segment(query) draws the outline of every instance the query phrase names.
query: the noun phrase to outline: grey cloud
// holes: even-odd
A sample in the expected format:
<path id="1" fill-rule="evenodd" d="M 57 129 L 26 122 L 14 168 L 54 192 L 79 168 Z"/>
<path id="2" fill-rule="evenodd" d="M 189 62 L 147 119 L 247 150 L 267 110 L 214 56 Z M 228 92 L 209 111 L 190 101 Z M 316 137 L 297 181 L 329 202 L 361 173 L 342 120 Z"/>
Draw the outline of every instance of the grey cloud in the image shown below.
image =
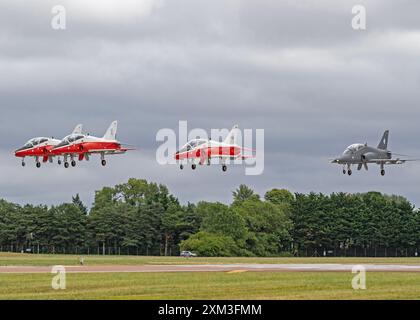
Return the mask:
<path id="1" fill-rule="evenodd" d="M 2 117 L 0 121 L 1 170 L 8 176 L 0 184 L 1 195 L 12 201 L 52 204 L 67 201 L 79 189 L 86 203 L 92 203 L 95 189 L 122 182 L 132 176 L 164 183 L 183 201 L 204 199 L 226 201 L 231 200 L 231 191 L 241 183 L 249 184 L 262 194 L 270 187 L 285 187 L 297 192 L 317 191 L 327 192 L 340 191 L 353 192 L 374 190 L 405 195 L 418 204 L 420 199 L 414 192 L 420 175 L 419 167 L 414 164 L 390 168 L 384 180 L 373 166 L 367 174 L 344 178 L 338 166 L 329 165 L 328 160 L 353 142 L 376 144 L 383 130 L 391 129 L 391 149 L 396 152 L 420 156 L 420 143 L 417 119 L 420 115 L 419 81 L 420 21 L 416 17 L 420 4 L 414 1 L 358 1 L 367 7 L 368 29 L 359 33 L 350 28 L 352 1 L 278 1 L 161 1 L 139 10 L 131 0 L 123 7 L 116 1 L 106 0 L 96 13 L 92 1 L 62 1 L 66 8 L 68 29 L 62 32 L 50 29 L 52 1 L 33 2 L 3 1 L 0 5 L 0 88 Z M 218 167 L 182 172 L 175 166 L 161 167 L 154 160 L 156 131 L 165 127 L 177 129 L 178 120 L 188 120 L 189 128 L 229 128 L 236 122 L 243 128 L 265 128 L 266 167 L 263 176 L 253 177 L 244 176 L 244 167 L 234 167 L 224 176 Z M 31 137 L 42 135 L 62 137 L 69 133 L 77 123 L 83 122 L 88 132 L 101 136 L 113 119 L 120 120 L 119 139 L 141 148 L 138 152 L 113 158 L 109 168 L 100 168 L 95 160 L 69 172 L 54 165 L 37 170 L 33 166 L 23 169 L 10 152 Z M 112 3 L 118 6 L 112 12 Z"/>

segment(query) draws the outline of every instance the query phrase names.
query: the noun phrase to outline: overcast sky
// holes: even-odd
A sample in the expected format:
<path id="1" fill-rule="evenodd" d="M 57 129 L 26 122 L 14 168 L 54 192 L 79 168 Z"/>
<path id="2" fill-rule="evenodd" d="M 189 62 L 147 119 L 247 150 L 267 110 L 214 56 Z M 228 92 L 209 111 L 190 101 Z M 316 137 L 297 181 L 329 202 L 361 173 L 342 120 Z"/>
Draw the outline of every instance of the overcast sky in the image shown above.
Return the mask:
<path id="1" fill-rule="evenodd" d="M 225 0 L 100 0 L 39 0 L 35 1 L 3 0 L 0 4 L 0 197 L 20 203 L 56 204 L 71 200 L 71 196 L 78 192 L 87 205 L 92 205 L 94 190 L 124 182 L 131 176 L 165 184 L 182 202 L 204 200 L 230 202 L 233 189 L 243 182 L 262 195 L 272 187 L 286 188 L 294 192 L 363 192 L 372 190 L 405 196 L 419 206 L 420 162 L 387 168 L 387 175 L 381 178 L 378 166 L 371 166 L 369 172 L 356 172 L 350 177 L 342 175 L 340 166 L 330 164 L 328 159 L 338 155 L 350 144 L 360 142 L 376 146 L 384 129 L 390 129 L 390 150 L 420 158 L 420 1 L 370 1 Z M 187 120 L 190 128 L 230 128 L 237 123 L 241 128 L 265 129 L 265 170 L 261 176 L 245 176 L 243 166 L 230 167 L 225 174 L 216 166 L 180 171 L 176 165 L 162 166 L 156 163 L 156 132 L 163 127 L 177 129 L 179 120 Z M 32 137 L 41 136 L 64 137 L 80 122 L 88 133 L 102 136 L 112 120 L 119 120 L 118 136 L 121 141 L 138 146 L 139 150 L 109 159 L 107 168 L 100 167 L 99 156 L 68 170 L 55 164 L 36 169 L 31 159 L 24 169 L 12 151 Z M 352 29 L 352 6 L 364 3 L 367 13 L 367 29 L 359 32 Z M 67 8 L 67 30 L 51 29 L 52 7 L 58 4 Z"/>

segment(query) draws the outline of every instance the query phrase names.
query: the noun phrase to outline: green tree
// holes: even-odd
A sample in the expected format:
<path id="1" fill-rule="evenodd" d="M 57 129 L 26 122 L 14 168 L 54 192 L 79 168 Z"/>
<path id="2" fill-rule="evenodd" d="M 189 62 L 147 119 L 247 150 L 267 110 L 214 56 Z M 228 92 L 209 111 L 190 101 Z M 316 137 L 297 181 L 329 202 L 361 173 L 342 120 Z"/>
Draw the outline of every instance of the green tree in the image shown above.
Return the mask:
<path id="1" fill-rule="evenodd" d="M 253 190 L 247 186 L 243 184 L 242 184 L 234 191 L 233 192 L 233 196 L 234 202 L 239 202 L 244 201 L 250 199 L 259 199 L 259 195 L 255 194 Z"/>
<path id="2" fill-rule="evenodd" d="M 80 198 L 79 194 L 76 194 L 76 196 L 72 197 L 72 203 L 77 206 L 84 215 L 87 215 L 88 213 L 87 207 L 85 206 Z"/>
<path id="3" fill-rule="evenodd" d="M 240 250 L 233 239 L 229 236 L 209 233 L 204 231 L 201 231 L 196 234 L 192 236 L 188 239 L 181 242 L 180 246 L 181 250 L 185 250 L 192 251 L 196 253 L 200 256 L 211 257 L 215 257 L 234 256 L 240 254 Z"/>
<path id="4" fill-rule="evenodd" d="M 285 189 L 273 189 L 265 193 L 265 200 L 274 204 L 280 204 L 278 205 L 288 204 L 292 204 L 295 199 L 293 194 L 289 191 Z"/>

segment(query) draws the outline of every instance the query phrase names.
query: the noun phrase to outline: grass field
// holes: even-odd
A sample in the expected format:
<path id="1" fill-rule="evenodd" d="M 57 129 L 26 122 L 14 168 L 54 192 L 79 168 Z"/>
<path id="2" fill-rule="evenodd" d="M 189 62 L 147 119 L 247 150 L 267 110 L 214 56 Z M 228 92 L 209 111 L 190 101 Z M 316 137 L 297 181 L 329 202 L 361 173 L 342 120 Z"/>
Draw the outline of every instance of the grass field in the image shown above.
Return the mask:
<path id="1" fill-rule="evenodd" d="M 16 275 L 0 274 L 0 299 L 174 299 L 324 299 L 420 299 L 420 273 L 368 273 L 367 278 L 367 290 L 353 290 L 351 284 L 353 275 L 349 273 L 336 273 L 332 272 L 316 273 L 308 272 L 296 273 L 248 272 L 246 273 L 121 273 L 101 274 L 67 274 L 67 288 L 63 290 L 52 290 L 51 285 L 52 276 L 48 274 L 24 274 Z"/>
<path id="2" fill-rule="evenodd" d="M 0 266 L 42 266 L 63 265 L 67 266 L 79 264 L 79 258 L 83 256 L 85 265 L 166 265 L 189 264 L 223 264 L 246 263 L 276 264 L 291 263 L 331 263 L 354 264 L 399 264 L 416 265 L 420 264 L 420 258 L 332 258 L 328 257 L 314 258 L 222 258 L 210 258 L 198 257 L 189 259 L 178 257 L 158 257 L 136 256 L 125 256 L 69 255 L 47 255 L 27 254 L 5 253 L 0 253 Z"/>
<path id="3" fill-rule="evenodd" d="M 353 290 L 351 284 L 354 274 L 347 272 L 249 272 L 237 273 L 215 272 L 199 272 L 195 273 L 180 272 L 178 273 L 86 273 L 66 274 L 67 288 L 63 290 L 52 290 L 51 283 L 54 274 L 0 274 L 0 299 L 168 299 L 186 300 L 191 299 L 356 299 L 420 299 L 420 273 L 392 272 L 367 272 L 367 290 Z M 330 263 L 353 264 L 399 264 L 414 265 L 420 263 L 420 259 L 414 258 L 196 258 L 188 259 L 177 257 L 91 256 L 83 256 L 86 265 L 162 265 L 189 264 L 282 263 Z M 80 256 L 74 255 L 46 255 L 10 254 L 2 253 L 0 257 L 0 266 L 27 266 L 78 265 Z"/>

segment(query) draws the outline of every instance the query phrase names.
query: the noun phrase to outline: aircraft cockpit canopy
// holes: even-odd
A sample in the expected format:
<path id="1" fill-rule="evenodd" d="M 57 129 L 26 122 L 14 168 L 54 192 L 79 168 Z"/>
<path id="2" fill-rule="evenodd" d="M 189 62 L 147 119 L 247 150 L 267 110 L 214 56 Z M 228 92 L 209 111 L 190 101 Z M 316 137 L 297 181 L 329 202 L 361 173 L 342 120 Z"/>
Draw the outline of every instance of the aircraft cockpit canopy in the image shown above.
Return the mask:
<path id="1" fill-rule="evenodd" d="M 60 147 L 68 145 L 76 141 L 84 138 L 86 136 L 79 134 L 72 134 L 70 135 L 65 137 L 56 147 Z"/>
<path id="2" fill-rule="evenodd" d="M 345 149 L 344 154 L 352 154 L 358 151 L 364 147 L 366 145 L 360 144 L 353 144 L 346 148 L 346 151 Z"/>
<path id="3" fill-rule="evenodd" d="M 201 139 L 195 139 L 190 141 L 181 148 L 178 152 L 179 153 L 181 153 L 189 151 L 207 142 L 207 140 Z"/>
<path id="4" fill-rule="evenodd" d="M 47 142 L 48 140 L 48 138 L 44 138 L 42 137 L 40 138 L 34 138 L 28 141 L 24 146 L 24 148 L 31 148 L 43 143 Z"/>

